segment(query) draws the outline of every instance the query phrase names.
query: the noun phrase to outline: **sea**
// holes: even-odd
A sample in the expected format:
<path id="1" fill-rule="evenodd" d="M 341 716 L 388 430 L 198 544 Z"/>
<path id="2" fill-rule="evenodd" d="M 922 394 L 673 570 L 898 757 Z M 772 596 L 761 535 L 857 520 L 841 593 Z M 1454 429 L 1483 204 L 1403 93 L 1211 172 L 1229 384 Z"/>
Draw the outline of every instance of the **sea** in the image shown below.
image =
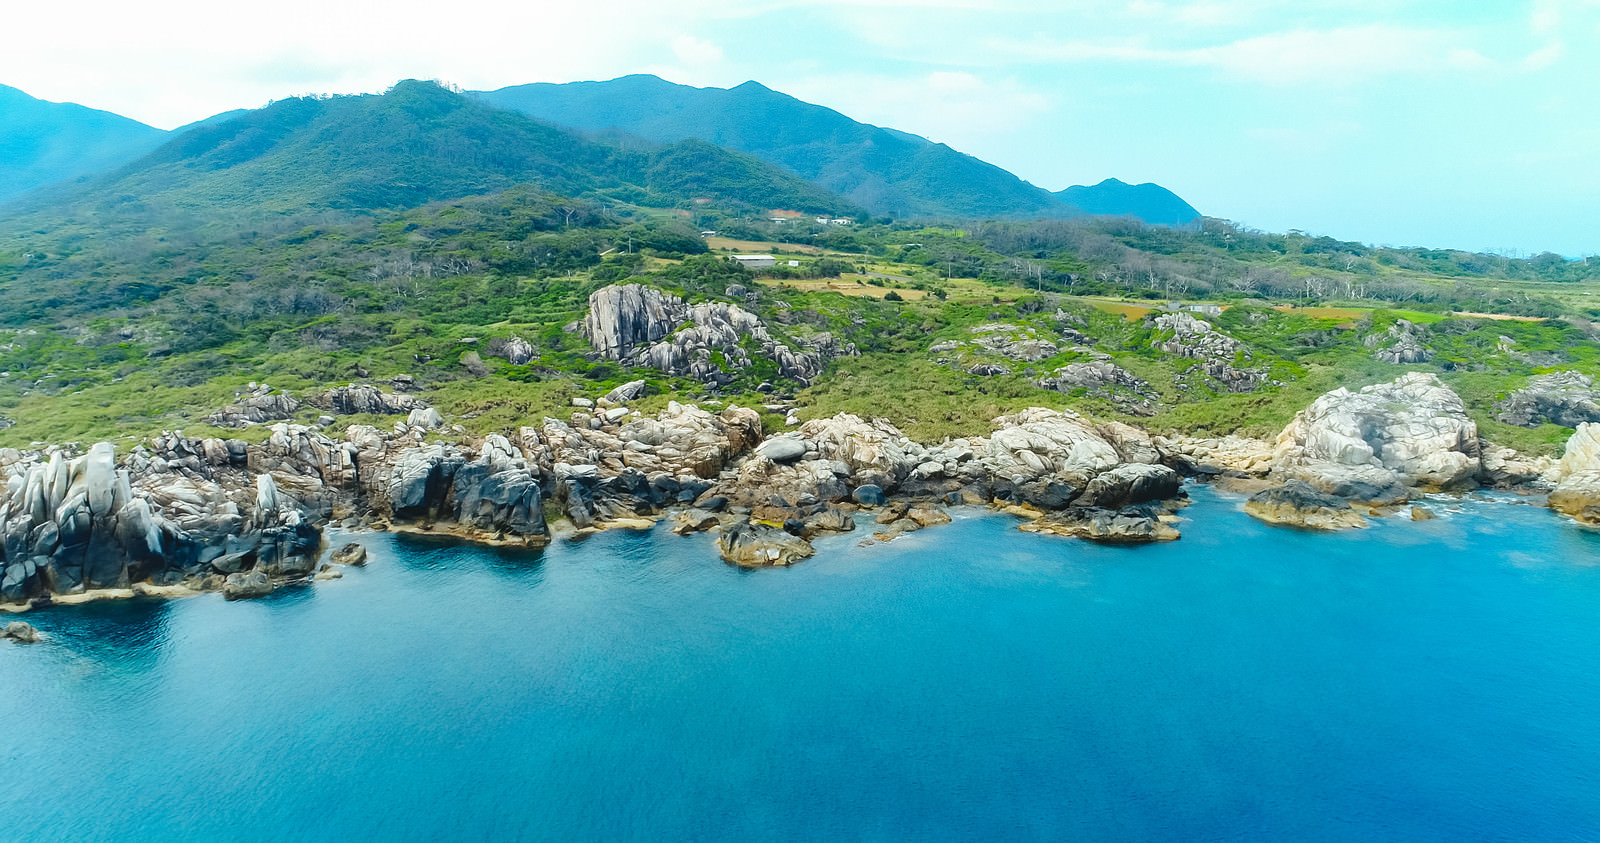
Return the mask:
<path id="1" fill-rule="evenodd" d="M 215 595 L 57 607 L 24 615 L 48 637 L 37 645 L 0 644 L 0 841 L 788 841 L 792 840 L 1355 841 L 1600 840 L 1600 534 L 1510 497 L 1425 500 L 1437 519 L 1379 518 L 1370 529 L 1328 535 L 1268 526 L 1242 513 L 1243 498 L 1193 486 L 1180 542 L 1124 547 L 1022 533 L 1009 515 L 957 508 L 954 523 L 862 547 L 871 527 L 817 541 L 818 555 L 787 569 L 739 570 L 719 561 L 710 537 L 624 529 L 522 553 L 375 533 L 335 533 L 329 541 L 365 543 L 371 562 L 337 580 L 281 589 L 264 600 L 229 603 Z"/>

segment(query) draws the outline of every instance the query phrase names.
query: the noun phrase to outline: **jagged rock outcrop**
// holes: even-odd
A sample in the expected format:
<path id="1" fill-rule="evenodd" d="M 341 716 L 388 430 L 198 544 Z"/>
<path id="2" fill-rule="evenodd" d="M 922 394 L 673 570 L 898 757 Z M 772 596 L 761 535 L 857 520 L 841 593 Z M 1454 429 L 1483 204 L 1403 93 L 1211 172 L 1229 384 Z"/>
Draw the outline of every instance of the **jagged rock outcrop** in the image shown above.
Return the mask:
<path id="1" fill-rule="evenodd" d="M 1480 481 L 1487 486 L 1499 489 L 1516 489 L 1538 491 L 1551 489 L 1554 485 L 1548 478 L 1554 469 L 1557 462 L 1547 456 L 1529 457 L 1512 449 L 1484 443 Z"/>
<path id="2" fill-rule="evenodd" d="M 1409 373 L 1391 382 L 1369 386 L 1353 393 L 1341 387 L 1318 398 L 1283 430 L 1275 444 L 1273 478 L 1303 480 L 1323 492 L 1357 500 L 1381 500 L 1402 496 L 1405 488 L 1448 490 L 1475 487 L 1482 469 L 1480 443 L 1476 425 L 1467 415 L 1462 400 L 1431 373 Z"/>
<path id="3" fill-rule="evenodd" d="M 891 490 L 914 471 L 926 451 L 884 420 L 867 421 L 847 413 L 832 417 L 807 421 L 792 434 L 767 440 L 754 457 L 741 463 L 735 476 L 717 490 L 737 505 L 807 508 L 847 499 L 854 488 L 868 485 Z"/>
<path id="4" fill-rule="evenodd" d="M 1523 389 L 1515 391 L 1493 406 L 1496 421 L 1532 429 L 1546 423 L 1575 428 L 1581 424 L 1600 422 L 1600 392 L 1595 389 L 1593 378 L 1574 371 L 1563 371 L 1533 377 Z"/>
<path id="5" fill-rule="evenodd" d="M 1124 411 L 1134 415 L 1153 415 L 1160 396 L 1149 383 L 1138 378 L 1119 366 L 1107 361 L 1079 361 L 1057 369 L 1049 376 L 1038 381 L 1038 387 L 1068 394 L 1081 390 L 1088 396 L 1110 401 Z"/>
<path id="6" fill-rule="evenodd" d="M 1424 328 L 1404 319 L 1398 319 L 1385 333 L 1369 335 L 1363 342 L 1367 347 L 1376 349 L 1373 354 L 1374 359 L 1397 365 L 1423 363 L 1433 360 L 1434 352 L 1423 345 L 1421 339 Z"/>
<path id="7" fill-rule="evenodd" d="M 1323 492 L 1302 481 L 1292 479 L 1285 484 L 1257 492 L 1246 501 L 1245 512 L 1269 523 L 1319 530 L 1334 530 L 1367 527 L 1367 520 L 1352 508 L 1349 499 Z"/>
<path id="8" fill-rule="evenodd" d="M 1036 336 L 1032 329 L 1010 324 L 987 324 L 973 327 L 970 331 L 978 337 L 972 343 L 979 349 L 1022 362 L 1035 362 L 1057 354 L 1060 348 L 1055 342 Z"/>
<path id="9" fill-rule="evenodd" d="M 230 428 L 242 428 L 269 422 L 291 419 L 300 407 L 299 401 L 287 394 L 274 391 L 269 385 L 250 383 L 239 399 L 217 411 L 207 418 L 207 423 L 217 427 Z"/>
<path id="10" fill-rule="evenodd" d="M 796 342 L 802 346 L 795 349 L 777 340 L 759 317 L 735 304 L 712 302 L 690 305 L 676 296 L 646 285 L 630 284 L 605 287 L 589 296 L 590 312 L 583 324 L 583 331 L 599 354 L 611 359 L 713 383 L 730 382 L 738 370 L 751 366 L 750 352 L 745 348 L 747 340 L 759 348 L 759 353 L 774 361 L 784 376 L 808 384 L 833 357 L 856 354 L 853 345 L 841 343 L 830 334 L 819 334 Z"/>
<path id="11" fill-rule="evenodd" d="M 1220 392 L 1243 393 L 1252 392 L 1267 382 L 1267 373 L 1259 369 L 1240 367 L 1239 362 L 1251 359 L 1251 353 L 1244 343 L 1217 330 L 1209 323 L 1185 312 L 1159 314 L 1153 318 L 1153 328 L 1159 332 L 1151 345 L 1175 356 L 1196 360 L 1196 364 L 1180 377 L 1179 387 L 1198 378 L 1199 384 Z"/>
<path id="12" fill-rule="evenodd" d="M 1182 486 L 1182 479 L 1175 470 L 1163 465 L 1130 463 L 1121 465 L 1099 474 L 1090 480 L 1082 492 L 1073 502 L 1075 506 L 1115 510 L 1130 506 L 1178 497 Z"/>
<path id="13" fill-rule="evenodd" d="M 1556 485 L 1549 495 L 1550 507 L 1585 524 L 1600 525 L 1600 423 L 1582 423 L 1569 439 L 1564 454 L 1549 476 Z"/>
<path id="14" fill-rule="evenodd" d="M 514 336 L 504 342 L 491 349 L 491 353 L 503 357 L 512 365 L 518 366 L 526 364 L 537 358 L 538 354 L 533 345 L 519 336 Z"/>
<path id="15" fill-rule="evenodd" d="M 351 384 L 346 386 L 333 388 L 312 400 L 313 405 L 341 415 L 369 414 L 376 415 L 408 415 L 414 410 L 428 408 L 427 402 L 415 396 L 397 393 L 385 393 L 372 385 L 364 384 Z"/>
<path id="16" fill-rule="evenodd" d="M 78 457 L 59 450 L 30 458 L 11 452 L 0 466 L 9 479 L 0 513 L 0 601 L 20 602 L 52 593 L 77 593 L 88 589 L 125 588 L 138 581 L 168 584 L 254 568 L 274 577 L 292 577 L 310 571 L 321 538 L 292 497 L 280 494 L 272 475 L 260 474 L 249 487 L 238 483 L 230 491 L 196 471 L 140 455 L 136 477 L 116 464 L 114 446 L 100 442 Z M 238 469 L 218 468 L 242 476 Z"/>
<path id="17" fill-rule="evenodd" d="M 1180 437 L 1169 439 L 1155 436 L 1155 442 L 1169 464 L 1184 474 L 1205 476 L 1226 475 L 1241 477 L 1265 477 L 1272 468 L 1275 449 L 1273 442 L 1230 434 L 1219 438 Z"/>

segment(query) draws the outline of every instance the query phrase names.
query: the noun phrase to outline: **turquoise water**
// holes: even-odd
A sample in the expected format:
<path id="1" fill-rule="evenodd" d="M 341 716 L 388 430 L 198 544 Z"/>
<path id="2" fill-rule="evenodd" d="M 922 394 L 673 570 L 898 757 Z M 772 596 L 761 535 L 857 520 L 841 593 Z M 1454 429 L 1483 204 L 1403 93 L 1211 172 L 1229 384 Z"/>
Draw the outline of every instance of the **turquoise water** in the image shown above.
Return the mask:
<path id="1" fill-rule="evenodd" d="M 743 572 L 717 562 L 708 536 L 621 532 L 524 555 L 362 534 L 373 562 L 339 580 L 232 605 L 217 597 L 92 605 L 32 614 L 49 645 L 0 645 L 0 840 L 760 840 L 764 839 L 1379 840 L 1600 840 L 1600 537 L 1533 507 L 1467 501 L 1435 522 L 1386 521 L 1367 531 L 1324 536 L 1266 527 L 1242 515 L 1239 500 L 1199 489 L 1180 543 L 1125 549 L 1020 533 L 1011 519 L 975 511 L 887 546 L 856 548 L 862 532 L 821 542 L 819 556 L 790 569 Z"/>

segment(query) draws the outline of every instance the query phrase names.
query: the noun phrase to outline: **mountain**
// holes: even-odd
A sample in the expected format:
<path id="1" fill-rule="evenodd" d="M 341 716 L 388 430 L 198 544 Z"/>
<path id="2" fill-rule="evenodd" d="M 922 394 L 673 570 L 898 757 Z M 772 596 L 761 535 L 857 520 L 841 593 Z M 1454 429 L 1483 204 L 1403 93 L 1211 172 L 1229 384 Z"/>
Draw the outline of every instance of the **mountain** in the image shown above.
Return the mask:
<path id="1" fill-rule="evenodd" d="M 605 82 L 521 85 L 476 94 L 486 102 L 591 133 L 615 128 L 656 142 L 674 142 L 692 138 L 747 153 L 783 167 L 880 215 L 996 217 L 1005 216 L 1068 216 L 1076 213 L 1047 192 L 996 166 L 918 136 L 857 122 L 834 110 L 811 104 L 750 81 L 731 89 L 697 88 L 675 84 L 650 75 L 633 75 Z"/>
<path id="2" fill-rule="evenodd" d="M 157 147 L 168 136 L 166 132 L 122 116 L 74 104 L 42 101 L 14 88 L 0 85 L 0 202 L 40 186 L 105 171 L 135 159 Z"/>
<path id="3" fill-rule="evenodd" d="M 1093 186 L 1072 186 L 1056 193 L 1061 200 L 1077 207 L 1090 214 L 1117 216 L 1134 216 L 1148 223 L 1167 225 L 1182 225 L 1190 223 L 1200 217 L 1199 212 L 1188 203 L 1166 188 L 1153 183 L 1131 185 L 1114 178 L 1109 178 Z"/>
<path id="4" fill-rule="evenodd" d="M 407 80 L 381 95 L 290 98 L 226 119 L 204 121 L 139 160 L 50 200 L 107 207 L 127 201 L 204 211 L 245 209 L 267 213 L 323 209 L 360 210 L 405 208 L 527 184 L 561 195 L 578 195 L 597 190 L 625 189 L 656 204 L 677 204 L 704 197 L 761 209 L 790 208 L 813 212 L 850 213 L 856 210 L 849 202 L 756 159 L 699 142 L 628 149 L 589 141 L 569 131 L 515 112 L 497 109 L 429 82 Z"/>

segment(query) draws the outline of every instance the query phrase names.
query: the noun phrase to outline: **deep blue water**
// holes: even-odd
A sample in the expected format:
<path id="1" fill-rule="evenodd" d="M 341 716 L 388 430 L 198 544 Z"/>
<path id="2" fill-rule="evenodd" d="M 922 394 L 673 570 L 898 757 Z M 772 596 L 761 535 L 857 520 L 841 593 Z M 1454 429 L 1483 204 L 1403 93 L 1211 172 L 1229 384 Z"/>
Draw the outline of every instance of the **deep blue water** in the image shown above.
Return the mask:
<path id="1" fill-rule="evenodd" d="M 373 561 L 342 579 L 230 605 L 217 597 L 75 606 L 28 616 L 52 641 L 31 647 L 0 645 L 0 840 L 885 840 L 924 839 L 1167 840 L 1600 840 L 1600 537 L 1534 507 L 1468 501 L 1435 522 L 1384 521 L 1369 531 L 1324 536 L 1264 526 L 1238 512 L 1240 500 L 1199 489 L 1179 543 L 1125 549 L 1020 533 L 1012 519 L 976 511 L 882 547 L 856 548 L 863 532 L 824 541 L 818 556 L 790 569 L 741 572 L 717 561 L 709 537 L 619 532 L 524 555 L 361 534 Z"/>

